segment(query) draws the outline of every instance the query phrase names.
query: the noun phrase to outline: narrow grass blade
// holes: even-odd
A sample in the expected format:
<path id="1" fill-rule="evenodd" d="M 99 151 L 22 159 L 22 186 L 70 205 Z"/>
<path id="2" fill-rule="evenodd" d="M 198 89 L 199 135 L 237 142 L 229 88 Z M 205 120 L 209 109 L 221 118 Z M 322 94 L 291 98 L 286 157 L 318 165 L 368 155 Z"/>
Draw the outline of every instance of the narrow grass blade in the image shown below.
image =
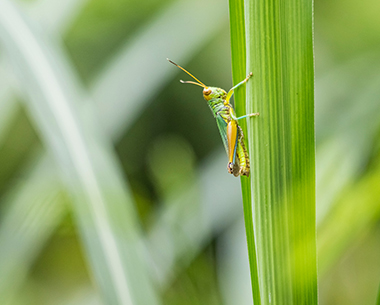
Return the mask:
<path id="1" fill-rule="evenodd" d="M 232 72 L 233 84 L 236 85 L 246 77 L 246 53 L 244 11 L 244 0 L 230 0 L 229 4 L 230 12 L 230 26 L 231 44 Z M 250 178 L 242 177 L 241 180 L 241 185 L 243 201 L 245 226 L 247 240 L 252 289 L 254 304 L 260 304 L 260 293 L 257 266 L 256 249 L 254 235 L 253 217 L 252 212 L 251 199 Z M 245 114 L 245 102 L 246 96 L 245 91 L 245 87 L 240 87 L 234 92 L 235 108 L 238 117 Z M 239 123 L 243 130 L 244 135 L 247 135 L 247 128 L 245 120 L 241 120 Z"/>
<path id="2" fill-rule="evenodd" d="M 312 15 L 312 1 L 298 1 L 292 0 L 284 2 L 259 0 L 245 2 L 245 23 L 247 54 L 247 72 L 253 71 L 255 77 L 247 83 L 247 113 L 259 112 L 261 116 L 248 122 L 248 135 L 252 166 L 251 176 L 253 219 L 256 244 L 261 304 L 318 304 L 317 292 L 315 214 L 315 147 L 314 124 L 314 89 Z"/>
<path id="3" fill-rule="evenodd" d="M 380 213 L 380 206 L 378 200 L 380 196 L 380 191 L 378 184 L 380 177 L 380 165 L 379 161 L 368 174 L 365 175 L 356 183 L 347 187 L 336 201 L 334 206 L 324 220 L 318 227 L 318 267 L 319 275 L 322 276 L 328 271 L 331 266 L 353 242 L 363 236 L 363 233 L 376 226 L 378 222 Z M 360 201 L 360 206 L 357 205 Z"/>
<path id="4" fill-rule="evenodd" d="M 95 118 L 87 119 L 76 104 L 83 96 L 78 94 L 75 87 L 75 77 L 66 69 L 67 65 L 60 66 L 63 60 L 54 61 L 52 57 L 62 55 L 31 30 L 17 9 L 8 1 L 3 1 L 0 13 L 0 38 L 18 70 L 20 79 L 24 80 L 25 87 L 31 97 L 28 106 L 46 143 L 54 154 L 60 166 L 66 182 L 75 200 L 74 208 L 90 262 L 100 288 L 107 303 L 112 304 L 159 304 L 158 300 L 152 287 L 142 259 L 143 257 L 139 242 L 139 230 L 137 224 L 137 219 L 132 202 L 116 167 L 116 160 L 112 153 L 108 144 L 97 129 Z"/>
<path id="5" fill-rule="evenodd" d="M 7 205 L 2 216 L 0 224 L 0 304 L 7 304 L 19 287 L 22 282 L 28 275 L 29 267 L 32 263 L 50 237 L 65 214 L 66 210 L 64 200 L 63 191 L 57 192 L 61 186 L 61 182 L 54 171 L 54 165 L 53 160 L 46 158 L 44 162 L 39 162 L 37 167 L 31 168 L 31 175 L 33 179 L 27 174 L 27 182 L 23 181 L 13 188 L 13 192 L 7 196 L 13 198 L 3 199 L 3 204 L 12 203 Z M 43 200 L 41 200 L 41 194 L 45 194 Z"/>
<path id="6" fill-rule="evenodd" d="M 167 61 L 168 57 L 182 63 L 186 61 L 206 43 L 223 25 L 222 17 L 216 20 L 208 17 L 210 11 L 217 15 L 223 15 L 223 7 L 214 0 L 205 2 L 199 0 L 195 1 L 179 1 L 174 3 L 155 18 L 130 42 L 123 47 L 114 59 L 110 61 L 105 70 L 95 80 L 93 86 L 93 95 L 98 104 L 98 109 L 107 132 L 117 138 L 131 123 L 133 118 L 146 106 L 146 102 L 177 72 Z M 160 37 L 160 44 L 157 44 L 156 37 Z M 141 90 L 138 88 L 146 88 Z"/>
<path id="7" fill-rule="evenodd" d="M 164 65 L 161 69 L 152 69 L 158 72 L 152 75 L 147 81 L 153 90 L 134 90 L 136 83 L 133 79 L 127 85 L 121 74 L 125 76 L 125 70 L 132 74 L 148 74 L 152 67 L 147 67 L 146 71 L 134 63 L 155 62 L 157 58 L 157 50 L 154 45 L 154 38 L 157 33 L 157 28 L 168 29 L 161 36 L 162 45 L 170 46 L 170 52 L 174 52 L 181 61 L 186 61 L 198 49 L 202 47 L 215 32 L 219 30 L 224 22 L 213 22 L 205 17 L 206 11 L 202 10 L 195 10 L 195 6 L 189 7 L 187 2 L 179 2 L 169 7 L 142 30 L 136 38 L 120 51 L 114 59 L 98 77 L 91 90 L 98 106 L 105 108 L 109 107 L 107 111 L 99 111 L 100 118 L 109 128 L 112 137 L 117 138 L 117 134 L 121 132 L 128 122 L 132 121 L 138 110 L 145 106 L 149 96 L 153 95 L 169 78 L 171 70 L 165 59 L 168 55 L 163 48 L 161 51 Z M 16 227 L 23 225 L 29 227 L 36 223 L 45 223 L 44 212 L 45 204 L 50 198 L 46 192 L 41 192 L 34 202 L 35 219 L 20 216 L 16 218 L 13 213 L 6 213 L 3 218 L 10 221 Z M 41 165 L 46 171 L 45 175 L 38 170 L 34 170 L 30 178 L 30 182 L 21 187 L 20 193 L 27 194 L 36 182 L 43 184 L 57 193 L 55 199 L 48 202 L 56 207 L 57 211 L 62 207 L 62 203 L 58 196 L 60 188 L 53 184 L 54 179 L 49 179 L 50 170 Z M 53 230 L 44 232 L 47 236 L 34 235 L 12 234 L 8 237 L 12 238 L 15 243 L 20 243 L 27 237 L 29 242 L 24 244 L 25 253 L 38 253 L 38 248 L 43 246 L 42 240 L 46 240 Z M 21 282 L 20 274 L 14 269 L 22 265 L 26 271 L 33 261 L 23 256 L 6 256 L 0 266 L 11 266 L 7 269 L 17 283 Z M 189 36 L 194 30 L 193 25 L 185 21 L 189 10 L 203 22 L 196 23 L 203 28 L 202 35 L 190 36 L 195 39 L 176 40 L 175 36 L 180 35 Z M 7 295 L 3 292 L 1 300 L 6 300 L 6 296 L 11 294 L 8 283 L 0 281 L 0 291 L 8 291 Z M 107 116 L 109 108 L 115 108 L 119 109 L 117 118 L 111 118 Z M 10 199 L 8 203 L 19 205 L 25 204 L 24 209 L 28 209 L 27 202 L 21 202 Z M 52 217 L 50 221 L 55 221 L 55 225 L 59 225 L 60 217 Z M 133 99 L 128 99 L 131 90 L 136 93 Z M 0 243 L 0 247 L 7 247 L 7 242 Z M 45 163 L 48 156 L 44 156 L 40 162 Z M 183 22 L 182 26 L 176 28 L 177 22 Z M 211 7 L 213 3 L 209 2 L 206 7 Z M 167 18 L 174 13 L 175 18 Z M 11 233 L 8 231 L 3 231 L 4 234 Z M 6 229 L 1 226 L 0 231 Z M 184 252 L 176 251 L 180 255 Z M 92 112 L 91 107 L 87 111 Z M 13 261 L 9 265 L 9 259 Z M 232 197 L 235 192 L 231 192 Z M 170 279 L 166 277 L 166 282 Z M 110 104 L 111 95 L 112 99 Z"/>
<path id="8" fill-rule="evenodd" d="M 318 202 L 318 266 L 319 276 L 323 276 L 337 260 L 344 254 L 348 247 L 354 243 L 367 231 L 373 229 L 379 219 L 380 211 L 378 182 L 380 178 L 380 164 L 376 156 L 378 152 L 374 148 L 378 140 L 380 124 L 378 97 L 380 93 L 377 53 L 359 57 L 341 67 L 335 69 L 317 83 L 320 93 L 317 116 L 319 135 L 319 145 L 317 150 L 319 179 L 321 183 L 317 184 Z M 344 108 L 340 112 L 339 117 L 332 113 L 339 103 L 344 103 Z M 361 75 L 373 70 L 373 74 L 367 79 L 362 79 Z M 369 164 L 363 168 L 363 164 Z"/>
<path id="9" fill-rule="evenodd" d="M 334 68 L 316 81 L 316 110 L 317 154 L 317 196 L 318 200 L 317 215 L 317 225 L 324 221 L 329 212 L 339 200 L 340 194 L 345 192 L 346 186 L 355 184 L 358 178 L 363 172 L 363 164 L 367 163 L 373 153 L 373 146 L 376 141 L 380 127 L 380 104 L 378 100 L 380 89 L 378 85 L 380 81 L 378 51 L 363 54 L 344 64 Z M 363 79 L 362 74 L 368 74 L 368 77 Z M 330 238 L 334 238 L 331 234 Z"/>
<path id="10" fill-rule="evenodd" d="M 0 148 L 2 144 L 3 146 L 3 142 L 8 132 L 9 127 L 14 120 L 18 109 L 18 105 L 14 101 L 12 94 L 12 88 L 15 87 L 15 82 L 12 76 L 7 70 L 8 70 L 4 60 L 1 57 L 0 62 L 0 110 L 1 108 L 0 115 Z"/>
<path id="11" fill-rule="evenodd" d="M 164 289 L 170 285 L 175 276 L 176 265 L 180 262 L 182 268 L 188 266 L 211 239 L 222 231 L 241 215 L 236 207 L 240 200 L 239 189 L 233 185 L 233 177 L 226 175 L 224 168 L 220 167 L 221 162 L 225 159 L 225 152 L 220 150 L 217 154 L 213 154 L 200 168 L 198 180 L 188 186 L 185 191 L 175 196 L 163 205 L 169 208 L 162 208 L 157 214 L 157 218 L 148 235 L 148 241 L 160 285 Z M 162 246 L 163 242 L 166 246 L 165 252 L 162 254 Z M 227 193 L 221 190 L 230 189 Z"/>
<path id="12" fill-rule="evenodd" d="M 28 5 L 31 17 L 39 22 L 44 29 L 44 30 L 54 34 L 58 32 L 63 33 L 69 28 L 72 23 L 82 10 L 85 5 L 90 0 L 72 0 L 60 1 L 58 2 L 54 0 L 38 0 L 40 1 L 29 3 L 24 3 Z"/>

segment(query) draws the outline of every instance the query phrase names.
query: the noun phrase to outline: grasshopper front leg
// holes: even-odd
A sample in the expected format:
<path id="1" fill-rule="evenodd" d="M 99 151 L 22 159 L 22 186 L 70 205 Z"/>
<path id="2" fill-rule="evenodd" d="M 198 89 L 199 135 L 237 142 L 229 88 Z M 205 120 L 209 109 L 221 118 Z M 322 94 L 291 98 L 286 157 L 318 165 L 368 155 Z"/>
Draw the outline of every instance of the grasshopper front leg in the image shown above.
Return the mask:
<path id="1" fill-rule="evenodd" d="M 248 76 L 242 81 L 240 82 L 229 90 L 226 97 L 225 104 L 228 104 L 230 99 L 232 96 L 234 92 L 234 88 L 235 89 L 247 82 L 249 79 L 249 78 L 253 76 L 253 74 L 251 71 Z"/>
<path id="2" fill-rule="evenodd" d="M 235 89 L 240 86 L 247 82 L 249 79 L 249 78 L 253 76 L 253 74 L 251 71 L 250 74 L 242 81 L 230 89 L 228 93 L 227 94 L 224 104 L 227 105 L 229 104 L 229 101 L 233 94 Z M 239 120 L 248 117 L 258 116 L 260 114 L 258 113 L 253 113 L 245 115 L 237 118 L 233 112 L 230 113 L 232 119 L 235 120 Z"/>

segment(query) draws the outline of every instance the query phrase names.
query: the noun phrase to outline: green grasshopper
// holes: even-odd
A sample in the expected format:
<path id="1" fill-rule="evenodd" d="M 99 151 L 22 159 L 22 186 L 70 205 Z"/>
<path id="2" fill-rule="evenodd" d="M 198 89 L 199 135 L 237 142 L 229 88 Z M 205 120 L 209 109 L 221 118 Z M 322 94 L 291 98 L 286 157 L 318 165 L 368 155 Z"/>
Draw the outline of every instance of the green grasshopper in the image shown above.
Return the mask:
<path id="1" fill-rule="evenodd" d="M 260 113 L 252 113 L 240 117 L 236 117 L 234 109 L 229 101 L 233 94 L 235 89 L 247 82 L 249 78 L 253 75 L 252 72 L 242 81 L 228 91 L 228 93 L 224 90 L 220 88 L 207 86 L 200 81 L 186 70 L 169 59 L 167 60 L 185 72 L 198 82 L 180 80 L 181 83 L 188 83 L 197 85 L 203 87 L 203 96 L 207 102 L 216 120 L 219 131 L 226 151 L 228 156 L 228 161 L 227 168 L 228 172 L 236 177 L 240 175 L 249 176 L 250 172 L 250 165 L 248 153 L 244 143 L 244 138 L 242 130 L 238 124 L 238 120 L 249 117 L 258 116 Z"/>

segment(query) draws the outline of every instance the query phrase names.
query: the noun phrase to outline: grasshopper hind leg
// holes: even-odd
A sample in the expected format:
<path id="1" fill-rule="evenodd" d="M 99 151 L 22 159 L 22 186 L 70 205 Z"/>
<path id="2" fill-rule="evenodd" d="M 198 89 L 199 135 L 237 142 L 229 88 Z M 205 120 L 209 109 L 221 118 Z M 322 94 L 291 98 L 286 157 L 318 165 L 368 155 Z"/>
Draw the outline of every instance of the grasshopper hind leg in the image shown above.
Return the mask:
<path id="1" fill-rule="evenodd" d="M 243 133 L 241 128 L 242 127 L 238 126 L 238 135 L 236 151 L 236 155 L 235 162 L 233 162 L 229 161 L 227 165 L 227 169 L 229 173 L 234 175 L 236 177 L 240 176 L 238 175 L 249 177 L 250 173 L 250 163 L 248 153 L 245 146 L 244 141 Z"/>
<path id="2" fill-rule="evenodd" d="M 238 137 L 237 150 L 237 155 L 239 163 L 239 170 L 238 174 L 249 177 L 250 173 L 250 163 L 248 153 L 244 143 L 244 138 L 242 130 L 240 126 L 239 127 Z"/>

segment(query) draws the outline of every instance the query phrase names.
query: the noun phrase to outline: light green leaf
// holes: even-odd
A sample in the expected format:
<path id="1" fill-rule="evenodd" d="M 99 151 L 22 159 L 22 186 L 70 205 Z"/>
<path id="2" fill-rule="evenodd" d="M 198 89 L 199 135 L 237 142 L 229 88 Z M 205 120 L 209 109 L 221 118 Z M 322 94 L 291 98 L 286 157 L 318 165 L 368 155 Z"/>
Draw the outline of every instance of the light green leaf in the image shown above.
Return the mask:
<path id="1" fill-rule="evenodd" d="M 97 78 L 91 90 L 97 105 L 104 110 L 99 111 L 100 118 L 108 128 L 113 138 L 117 138 L 119 133 L 134 120 L 139 110 L 145 106 L 150 96 L 154 95 L 175 72 L 165 59 L 168 55 L 168 49 L 163 48 L 159 57 L 155 46 L 155 38 L 158 29 L 164 30 L 161 34 L 161 42 L 163 46 L 170 46 L 170 52 L 176 53 L 176 58 L 186 61 L 193 53 L 204 45 L 208 40 L 223 24 L 222 20 L 215 22 L 207 18 L 207 9 L 212 7 L 214 3 L 210 2 L 204 6 L 205 10 L 198 10 L 196 5 L 191 5 L 187 2 L 178 2 L 168 7 L 142 29 L 133 41 L 128 43 Z M 17 228 L 22 224 L 27 227 L 32 228 L 35 224 L 47 222 L 44 211 L 46 202 L 50 202 L 56 209 L 59 216 L 48 219 L 53 223 L 52 228 L 58 225 L 62 216 L 61 210 L 63 203 L 59 195 L 60 189 L 51 177 L 53 162 L 46 162 L 49 157 L 45 156 L 39 161 L 41 170 L 33 170 L 29 177 L 30 183 L 22 184 L 18 189 L 22 198 L 28 197 L 36 199 L 31 202 L 10 198 L 6 204 L 21 206 L 16 210 L 12 209 L 1 219 Z M 37 231 L 39 234 L 28 234 L 24 231 L 14 234 L 2 225 L 0 231 L 7 237 L 0 241 L 1 249 L 8 248 L 9 244 L 23 244 L 23 253 L 37 253 L 54 230 Z M 5 271 L 2 267 L 7 265 L 6 279 L 13 279 L 12 283 L 21 283 L 21 274 L 17 272 L 17 266 L 24 266 L 25 272 L 33 261 L 33 255 L 27 256 L 7 256 L 0 263 L 0 269 Z M 194 26 L 186 21 L 189 11 L 201 21 L 197 25 L 204 28 L 201 34 L 184 40 L 173 39 L 178 35 L 189 36 L 194 30 Z M 126 84 L 125 73 L 147 75 L 151 70 L 156 73 L 151 73 L 150 77 L 145 80 L 150 90 L 136 90 L 139 78 L 131 78 Z M 12 285 L 11 290 L 7 282 L 0 282 L 1 300 L 7 299 L 17 285 Z M 25 214 L 15 215 L 16 212 L 23 209 L 28 210 L 29 204 L 33 204 L 35 218 L 26 217 Z M 53 193 L 43 192 L 38 192 L 39 188 L 35 188 L 35 183 L 46 186 Z M 105 114 L 112 113 L 112 109 L 118 109 L 117 115 L 114 119 Z M 88 103 L 88 112 L 92 112 L 92 103 Z M 150 63 L 151 66 L 144 64 L 141 68 L 141 63 Z M 162 64 L 156 58 L 162 57 Z M 216 12 L 224 10 L 221 6 Z M 175 250 L 179 255 L 184 252 Z M 48 166 L 42 166 L 42 163 L 48 163 Z M 133 98 L 128 98 L 133 91 Z M 54 59 L 62 60 L 61 56 Z M 33 195 L 29 192 L 34 189 Z M 30 242 L 24 244 L 26 239 Z M 170 278 L 165 278 L 166 283 Z M 168 256 L 173 255 L 169 251 Z M 31 228 L 30 232 L 34 232 Z"/>
<path id="2" fill-rule="evenodd" d="M 236 85 L 246 77 L 246 53 L 244 13 L 244 0 L 230 0 L 230 20 L 231 42 L 232 72 L 233 84 Z M 250 178 L 242 177 L 241 180 L 241 186 L 243 198 L 244 216 L 249 258 L 251 279 L 252 283 L 252 291 L 254 304 L 260 304 L 260 294 L 257 264 L 256 249 L 254 235 L 253 217 L 252 212 L 251 199 Z M 246 96 L 245 91 L 245 87 L 241 87 L 236 89 L 234 93 L 235 109 L 238 117 L 246 114 L 245 109 L 245 102 Z M 241 120 L 238 124 L 242 127 L 244 135 L 247 135 L 247 126 L 245 120 Z"/>
<path id="3" fill-rule="evenodd" d="M 317 289 L 315 216 L 315 147 L 314 124 L 314 86 L 312 16 L 312 1 L 289 1 L 285 3 L 260 1 L 245 1 L 246 73 L 253 71 L 254 76 L 247 84 L 247 100 L 246 113 L 259 112 L 261 116 L 249 120 L 248 129 L 248 143 L 251 159 L 251 175 L 252 211 L 252 222 L 256 245 L 257 265 L 261 304 L 318 304 Z M 253 282 L 253 290 L 258 285 Z"/>
<path id="4" fill-rule="evenodd" d="M 143 253 L 139 243 L 139 230 L 133 204 L 116 165 L 116 159 L 107 142 L 96 127 L 96 119 L 87 114 L 87 119 L 77 103 L 85 96 L 80 94 L 73 75 L 67 70 L 68 64 L 60 65 L 64 62 L 59 51 L 53 48 L 29 26 L 15 6 L 10 1 L 3 1 L 0 13 L 0 38 L 18 70 L 20 79 L 24 81 L 25 88 L 30 96 L 28 106 L 46 144 L 54 154 L 63 174 L 64 179 L 74 199 L 73 209 L 76 215 L 92 269 L 105 300 L 110 304 L 159 304 L 158 300 L 152 287 L 142 259 Z"/>

